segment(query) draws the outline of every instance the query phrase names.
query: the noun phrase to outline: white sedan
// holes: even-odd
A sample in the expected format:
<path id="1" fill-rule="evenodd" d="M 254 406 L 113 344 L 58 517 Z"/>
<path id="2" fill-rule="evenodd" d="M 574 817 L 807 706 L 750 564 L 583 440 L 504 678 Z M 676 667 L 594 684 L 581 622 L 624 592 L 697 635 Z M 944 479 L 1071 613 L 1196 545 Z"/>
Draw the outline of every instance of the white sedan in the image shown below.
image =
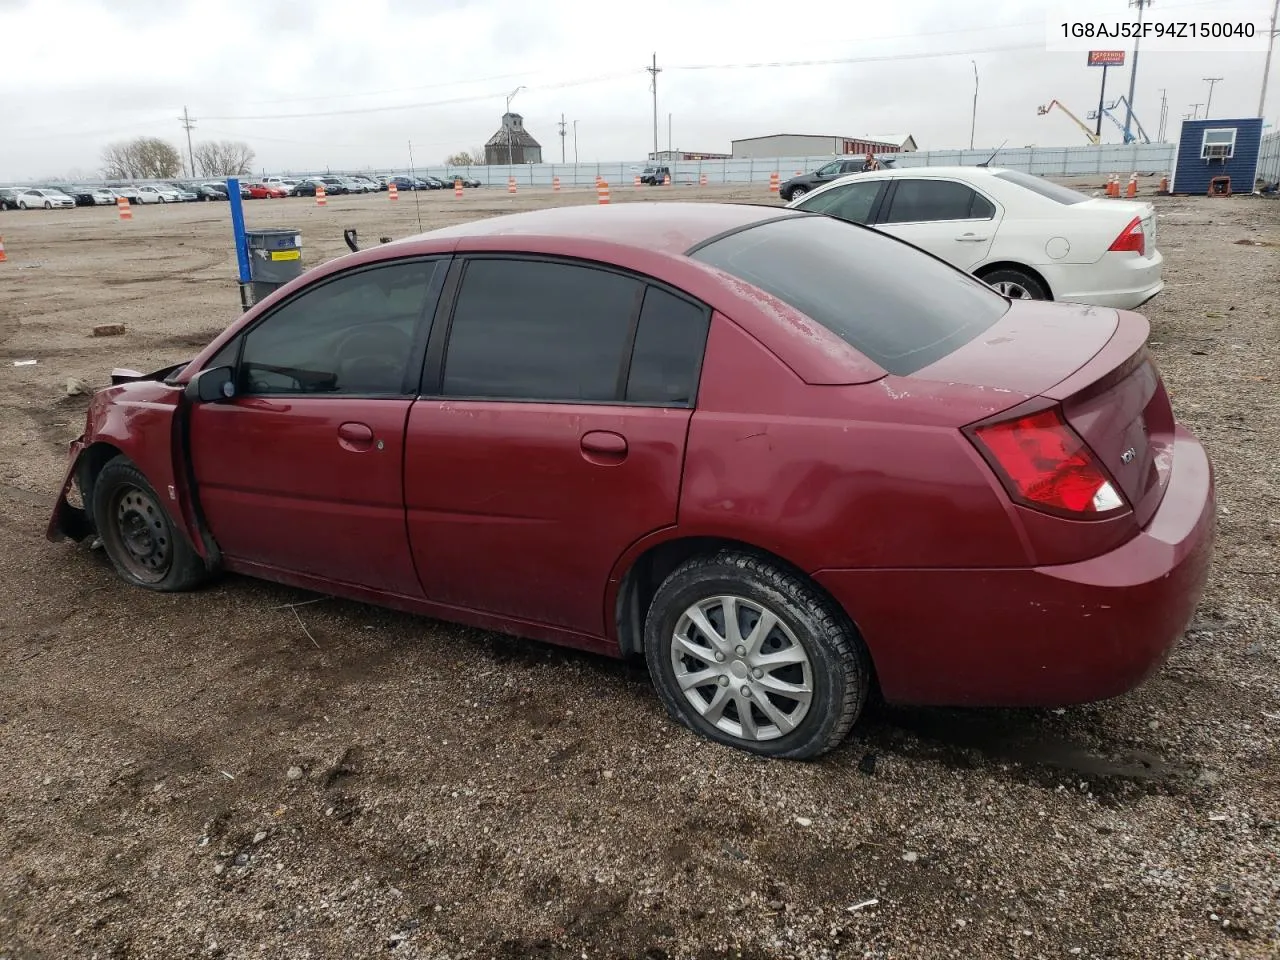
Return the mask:
<path id="1" fill-rule="evenodd" d="M 137 187 L 137 200 L 133 202 L 143 203 L 162 202 L 160 203 L 180 202 L 181 198 L 178 192 L 171 187 L 163 185 L 146 184 Z"/>
<path id="2" fill-rule="evenodd" d="M 787 207 L 834 216 L 892 234 L 986 281 L 1007 297 L 1075 302 L 1133 310 L 1161 292 L 1163 257 L 1156 248 L 1156 214 L 1151 203 L 1092 197 L 1037 176 L 1007 169 L 971 167 L 926 167 L 877 170 L 843 177 L 791 201 Z"/>
<path id="3" fill-rule="evenodd" d="M 19 209 L 28 209 L 43 208 L 47 209 L 60 208 L 75 208 L 76 204 L 75 199 L 58 190 L 46 188 L 30 189 L 19 193 L 16 198 Z"/>

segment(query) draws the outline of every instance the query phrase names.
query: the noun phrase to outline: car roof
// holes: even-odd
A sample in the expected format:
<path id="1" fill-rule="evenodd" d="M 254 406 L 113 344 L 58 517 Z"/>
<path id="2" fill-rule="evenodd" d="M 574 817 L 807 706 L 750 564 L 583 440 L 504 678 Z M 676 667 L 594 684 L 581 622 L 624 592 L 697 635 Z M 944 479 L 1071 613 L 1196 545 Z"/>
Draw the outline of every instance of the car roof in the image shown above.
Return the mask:
<path id="1" fill-rule="evenodd" d="M 685 201 L 639 201 L 613 205 L 588 204 L 568 207 L 558 207 L 498 216 L 442 228 L 405 238 L 397 243 L 468 237 L 495 236 L 551 237 L 573 239 L 590 239 L 681 255 L 699 243 L 723 233 L 780 217 L 794 216 L 798 213 L 774 204 L 712 203 Z"/>

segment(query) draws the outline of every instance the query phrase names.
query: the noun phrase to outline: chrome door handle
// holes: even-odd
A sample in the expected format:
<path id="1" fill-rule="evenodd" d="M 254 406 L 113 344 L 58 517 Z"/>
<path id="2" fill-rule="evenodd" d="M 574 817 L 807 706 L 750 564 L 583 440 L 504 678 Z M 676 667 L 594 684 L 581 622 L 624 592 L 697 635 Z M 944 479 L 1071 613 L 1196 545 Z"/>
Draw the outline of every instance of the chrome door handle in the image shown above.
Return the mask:
<path id="1" fill-rule="evenodd" d="M 983 242 L 989 239 L 985 236 L 981 236 L 970 233 L 969 233 L 955 237 L 955 240 L 959 242 Z"/>

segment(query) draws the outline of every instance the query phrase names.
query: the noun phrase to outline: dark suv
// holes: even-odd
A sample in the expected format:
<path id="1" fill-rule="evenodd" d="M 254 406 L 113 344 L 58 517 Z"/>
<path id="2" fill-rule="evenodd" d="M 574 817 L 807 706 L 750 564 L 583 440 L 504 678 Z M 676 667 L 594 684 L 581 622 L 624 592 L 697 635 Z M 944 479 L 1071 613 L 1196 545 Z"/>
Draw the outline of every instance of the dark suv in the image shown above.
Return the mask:
<path id="1" fill-rule="evenodd" d="M 828 163 L 813 172 L 796 176 L 782 183 L 779 189 L 779 194 L 782 199 L 788 202 L 803 195 L 836 178 L 863 171 L 866 160 L 864 155 L 842 158 Z M 893 162 L 877 158 L 881 167 L 891 167 Z"/>
<path id="2" fill-rule="evenodd" d="M 640 176 L 642 184 L 657 185 L 662 185 L 667 177 L 671 177 L 671 169 L 667 166 L 651 166 L 645 167 Z"/>

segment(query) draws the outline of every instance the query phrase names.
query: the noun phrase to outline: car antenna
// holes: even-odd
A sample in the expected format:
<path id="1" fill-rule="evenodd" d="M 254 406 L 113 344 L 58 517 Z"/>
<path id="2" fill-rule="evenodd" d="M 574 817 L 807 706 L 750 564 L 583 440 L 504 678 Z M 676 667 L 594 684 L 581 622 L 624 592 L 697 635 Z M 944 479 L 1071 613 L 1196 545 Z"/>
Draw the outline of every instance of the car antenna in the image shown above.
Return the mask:
<path id="1" fill-rule="evenodd" d="M 414 182 L 413 187 L 419 230 L 421 232 L 423 228 L 421 218 L 419 192 L 418 185 L 414 166 L 411 139 L 408 143 L 409 147 L 409 158 L 411 178 Z"/>
<path id="2" fill-rule="evenodd" d="M 977 165 L 979 167 L 984 168 L 989 166 L 991 162 L 1000 151 L 1008 143 L 1007 138 L 988 158 L 987 160 Z"/>

